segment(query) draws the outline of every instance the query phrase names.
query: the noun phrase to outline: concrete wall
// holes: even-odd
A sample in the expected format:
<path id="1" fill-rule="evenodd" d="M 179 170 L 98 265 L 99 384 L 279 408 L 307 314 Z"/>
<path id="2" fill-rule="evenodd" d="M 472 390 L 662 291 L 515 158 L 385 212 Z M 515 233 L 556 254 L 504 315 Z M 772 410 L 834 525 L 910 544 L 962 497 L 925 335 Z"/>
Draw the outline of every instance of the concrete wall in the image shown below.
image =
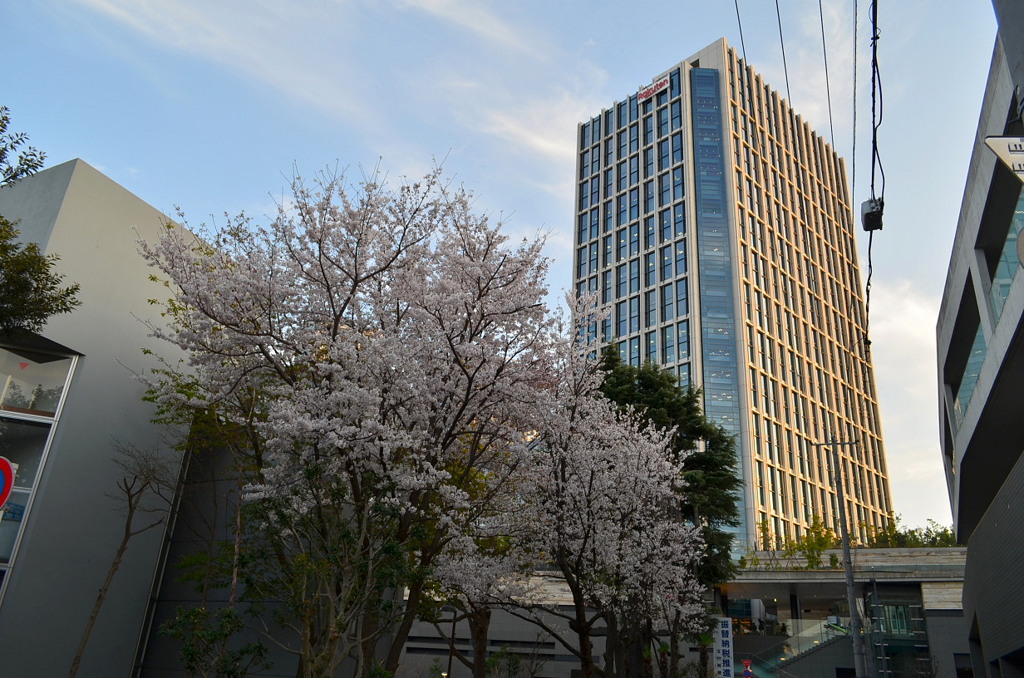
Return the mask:
<path id="1" fill-rule="evenodd" d="M 18 222 L 24 240 L 37 242 L 46 253 L 62 257 L 55 269 L 81 285 L 81 306 L 72 313 L 51 319 L 40 334 L 82 354 L 53 435 L 49 456 L 36 487 L 35 499 L 24 523 L 21 546 L 9 574 L 0 610 L 0 650 L 5 676 L 55 676 L 67 674 L 76 646 L 123 531 L 123 521 L 111 496 L 123 472 L 113 461 L 116 444 L 123 443 L 177 457 L 167 446 L 167 433 L 150 422 L 155 411 L 141 400 L 145 387 L 134 376 L 147 373 L 156 364 L 141 353 L 148 346 L 175 360 L 178 354 L 150 339 L 144 321 L 160 322 L 158 310 L 148 305 L 147 298 L 167 295 L 160 286 L 146 282 L 150 271 L 137 253 L 137 238 L 156 238 L 166 217 L 82 161 L 74 159 L 0 190 L 0 214 Z M 132 669 L 164 538 L 159 527 L 134 539 L 98 619 L 79 676 L 129 676 Z"/>
<path id="2" fill-rule="evenodd" d="M 978 633 L 982 642 L 986 661 L 1024 650 L 1024 579 L 1021 575 L 1024 561 L 1024 532 L 1020 529 L 1024 508 L 1024 457 L 1013 468 L 970 540 L 964 589 L 964 612 L 967 620 L 976 620 Z"/>
<path id="3" fill-rule="evenodd" d="M 212 611 L 228 606 L 229 592 L 220 573 L 209 587 L 193 578 L 184 580 L 183 559 L 200 554 L 214 553 L 233 544 L 233 533 L 238 497 L 237 475 L 230 454 L 200 446 L 188 458 L 185 482 L 181 494 L 180 505 L 169 541 L 166 567 L 161 578 L 154 607 L 154 619 L 148 634 L 140 675 L 146 678 L 185 678 L 190 675 L 183 667 L 181 659 L 182 644 L 176 639 L 160 631 L 161 626 L 173 619 L 179 609 L 203 606 Z M 236 650 L 249 643 L 262 641 L 267 648 L 269 668 L 251 671 L 248 675 L 266 678 L 293 678 L 297 673 L 297 658 L 253 631 L 246 631 L 231 640 L 230 648 Z M 255 619 L 247 616 L 247 606 L 237 605 L 247 623 L 256 623 Z M 286 643 L 292 639 L 281 634 L 277 639 Z"/>

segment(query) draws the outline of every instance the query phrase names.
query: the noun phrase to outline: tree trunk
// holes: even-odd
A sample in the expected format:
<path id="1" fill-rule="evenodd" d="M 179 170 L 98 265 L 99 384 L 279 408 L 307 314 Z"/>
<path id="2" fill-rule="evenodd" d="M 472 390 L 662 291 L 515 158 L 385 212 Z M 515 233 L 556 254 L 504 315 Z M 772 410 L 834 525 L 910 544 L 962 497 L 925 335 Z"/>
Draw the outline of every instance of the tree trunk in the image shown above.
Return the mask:
<path id="1" fill-rule="evenodd" d="M 102 608 L 108 595 L 113 579 L 122 563 L 131 538 L 163 523 L 163 518 L 137 530 L 132 529 L 136 513 L 147 490 L 148 485 L 144 484 L 140 489 L 136 484 L 137 478 L 133 480 L 123 479 L 119 484 L 119 488 L 124 492 L 127 499 L 123 534 L 103 583 L 99 590 L 90 615 L 75 653 L 69 673 L 69 678 L 75 678 L 80 667 L 83 655 Z"/>
<path id="2" fill-rule="evenodd" d="M 641 659 L 644 678 L 654 678 L 654 671 L 653 660 L 655 652 L 655 640 L 653 630 L 653 621 L 649 618 L 646 619 L 637 643 Z"/>
<path id="3" fill-rule="evenodd" d="M 408 590 L 408 595 L 401 621 L 395 630 L 385 662 L 384 669 L 393 675 L 399 667 L 402 652 L 406 643 L 415 619 L 415 612 L 419 607 L 422 596 L 422 584 L 411 584 Z"/>
<path id="4" fill-rule="evenodd" d="M 579 644 L 582 678 L 596 678 L 597 674 L 593 653 L 593 644 L 591 636 L 591 623 L 586 619 L 585 610 L 579 605 L 575 605 L 576 618 L 570 625 L 577 634 L 579 640 Z"/>
<path id="5" fill-rule="evenodd" d="M 473 678 L 487 678 L 487 664 L 488 654 L 487 647 L 489 627 L 491 612 L 489 608 L 474 608 L 468 615 L 468 619 L 473 652 L 472 671 Z"/>
<path id="6" fill-rule="evenodd" d="M 709 672 L 710 656 L 709 649 L 709 645 L 702 641 L 699 646 L 699 663 L 702 675 L 707 676 Z"/>
<path id="7" fill-rule="evenodd" d="M 77 648 L 69 673 L 69 678 L 75 678 L 78 672 L 84 652 L 101 610 L 109 592 L 113 579 L 121 564 L 132 534 L 127 526 L 130 526 L 135 507 L 131 505 L 126 522 L 126 529 L 118 546 L 113 560 L 109 568 L 103 584 L 99 590 L 90 615 Z"/>
<path id="8" fill-rule="evenodd" d="M 679 674 L 679 663 L 680 659 L 679 640 L 679 635 L 672 630 L 678 628 L 679 614 L 675 615 L 674 623 L 670 625 L 669 655 L 667 661 L 667 678 L 676 678 Z"/>

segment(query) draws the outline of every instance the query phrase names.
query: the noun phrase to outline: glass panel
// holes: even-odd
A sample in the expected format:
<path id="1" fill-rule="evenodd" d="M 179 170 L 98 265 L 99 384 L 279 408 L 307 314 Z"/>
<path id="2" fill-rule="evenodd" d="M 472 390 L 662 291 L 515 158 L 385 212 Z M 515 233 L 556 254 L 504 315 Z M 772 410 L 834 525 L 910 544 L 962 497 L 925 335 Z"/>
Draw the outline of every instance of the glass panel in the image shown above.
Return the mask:
<path id="1" fill-rule="evenodd" d="M 983 330 L 980 326 L 976 333 L 961 382 L 954 400 L 954 413 L 958 427 L 962 422 L 977 383 L 987 352 L 987 345 Z"/>
<path id="2" fill-rule="evenodd" d="M 31 488 L 34 484 L 50 428 L 50 424 L 9 419 L 0 419 L 0 456 L 6 457 L 11 463 L 17 465 L 15 487 Z"/>
<path id="3" fill-rule="evenodd" d="M 701 315 L 701 335 L 705 415 L 742 441 L 739 405 L 740 390 L 736 352 L 736 310 L 733 306 L 733 287 L 732 264 L 734 255 L 727 210 L 726 157 L 722 120 L 719 74 L 715 69 L 696 68 L 691 71 L 691 107 L 695 187 L 696 242 L 691 243 L 698 265 L 699 279 L 694 285 L 699 291 Z M 741 495 L 738 502 L 740 524 L 736 526 L 737 546 L 742 548 L 747 533 L 745 501 Z M 738 456 L 745 454 L 745 449 L 737 449 Z"/>
<path id="4" fill-rule="evenodd" d="M 1021 266 L 1017 254 L 1017 240 L 1024 224 L 1024 190 L 1021 190 L 1010 225 L 1009 231 L 993 276 L 990 297 L 993 310 L 997 321 L 1000 317 L 1013 280 Z"/>
<path id="5" fill-rule="evenodd" d="M 657 363 L 657 351 L 656 332 L 648 332 L 646 335 L 646 362 L 653 363 Z"/>
<path id="6" fill-rule="evenodd" d="M 54 416 L 70 369 L 72 360 L 64 356 L 55 356 L 18 349 L 0 348 L 0 409 L 14 412 L 46 416 Z"/>
<path id="7" fill-rule="evenodd" d="M 0 563 L 9 564 L 17 536 L 20 531 L 25 510 L 28 501 L 29 493 L 25 491 L 15 490 L 11 494 L 2 512 L 0 519 Z"/>

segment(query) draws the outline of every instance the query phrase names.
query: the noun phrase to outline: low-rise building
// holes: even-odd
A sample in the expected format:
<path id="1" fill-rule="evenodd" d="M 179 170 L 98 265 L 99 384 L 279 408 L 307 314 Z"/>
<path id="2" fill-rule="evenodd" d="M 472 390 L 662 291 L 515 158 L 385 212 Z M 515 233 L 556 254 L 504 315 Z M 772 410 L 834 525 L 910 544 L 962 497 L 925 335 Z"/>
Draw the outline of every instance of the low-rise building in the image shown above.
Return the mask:
<path id="1" fill-rule="evenodd" d="M 44 254 L 60 256 L 54 270 L 80 285 L 80 306 L 69 314 L 52 317 L 39 334 L 24 333 L 0 338 L 0 453 L 17 465 L 14 489 L 0 520 L 0 669 L 4 676 L 66 676 L 124 531 L 125 521 L 116 484 L 126 476 L 118 461 L 119 449 L 132 449 L 165 458 L 173 475 L 179 459 L 165 430 L 153 423 L 154 406 L 143 401 L 146 386 L 136 378 L 157 365 L 142 350 L 158 347 L 146 323 L 160 323 L 159 310 L 146 301 L 167 291 L 148 280 L 150 271 L 136 250 L 138 238 L 155 239 L 168 218 L 81 160 L 71 160 L 0 189 L 0 214 L 16 224 L 23 242 L 35 242 Z M 78 674 L 82 676 L 131 676 L 145 634 L 154 582 L 163 565 L 165 523 L 133 538 L 100 610 Z M 159 345 L 163 356 L 175 359 L 170 347 Z M 138 524 L 157 519 L 152 514 Z"/>
<path id="2" fill-rule="evenodd" d="M 720 588 L 733 622 L 737 675 L 743 670 L 742 660 L 750 660 L 755 676 L 776 675 L 791 678 L 807 678 L 855 676 L 845 577 L 838 552 L 828 551 L 821 555 L 824 567 L 808 568 L 806 558 L 771 552 L 756 552 L 734 580 Z M 970 666 L 968 642 L 963 633 L 963 610 L 960 602 L 966 554 L 965 548 L 907 549 L 854 549 L 852 553 L 856 597 L 863 621 L 870 676 L 893 678 L 957 678 Z"/>

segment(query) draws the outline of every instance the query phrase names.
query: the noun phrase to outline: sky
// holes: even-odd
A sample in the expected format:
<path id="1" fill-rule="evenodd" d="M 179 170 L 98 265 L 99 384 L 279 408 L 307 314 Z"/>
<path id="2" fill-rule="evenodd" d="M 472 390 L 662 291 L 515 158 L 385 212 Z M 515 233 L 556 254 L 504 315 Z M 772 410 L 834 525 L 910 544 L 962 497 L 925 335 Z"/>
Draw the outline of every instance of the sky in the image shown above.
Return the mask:
<path id="1" fill-rule="evenodd" d="M 11 107 L 14 130 L 26 132 L 52 165 L 80 157 L 160 210 L 172 215 L 179 206 L 192 224 L 222 222 L 225 212 L 269 220 L 292 178 L 327 170 L 345 171 L 355 182 L 378 169 L 393 181 L 418 178 L 438 163 L 452 180 L 474 192 L 477 209 L 502 221 L 514 237 L 545 234 L 552 265 L 548 284 L 556 297 L 571 286 L 576 126 L 721 36 L 726 38 L 778 91 L 785 93 L 785 58 L 793 106 L 844 155 L 855 174 L 854 205 L 869 197 L 870 110 L 868 1 L 858 2 L 857 41 L 852 0 L 815 0 L 780 0 L 781 32 L 774 2 L 739 0 L 740 23 L 734 2 L 567 0 L 145 0 L 38 0 L 4 3 L 0 10 L 7 60 L 0 78 L 0 105 Z M 879 147 L 885 173 L 885 224 L 873 242 L 870 332 L 895 511 L 908 526 L 952 522 L 939 451 L 935 325 L 996 31 L 990 0 L 901 0 L 879 4 L 879 61 L 883 90 Z M 867 239 L 860 238 L 861 265 L 867 275 Z M 828 65 L 827 93 L 822 44 L 823 25 Z"/>

